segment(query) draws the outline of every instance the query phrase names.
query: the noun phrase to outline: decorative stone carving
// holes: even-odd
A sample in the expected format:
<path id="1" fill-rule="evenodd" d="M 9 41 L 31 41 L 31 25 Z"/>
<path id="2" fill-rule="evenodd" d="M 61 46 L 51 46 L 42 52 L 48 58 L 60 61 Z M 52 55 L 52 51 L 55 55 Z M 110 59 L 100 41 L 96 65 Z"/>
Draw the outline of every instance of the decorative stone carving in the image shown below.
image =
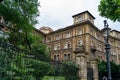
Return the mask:
<path id="1" fill-rule="evenodd" d="M 96 47 L 95 46 L 91 46 L 91 52 L 94 54 L 96 51 Z"/>
<path id="2" fill-rule="evenodd" d="M 79 70 L 78 74 L 79 72 L 79 80 L 87 80 L 87 65 L 86 60 L 85 49 L 83 45 L 76 47 L 75 51 L 74 52 L 76 55 L 76 65 L 78 65 Z"/>
<path id="3" fill-rule="evenodd" d="M 76 47 L 75 51 L 73 52 L 76 54 L 80 53 L 84 53 L 85 51 L 85 49 L 83 45 Z"/>
<path id="4" fill-rule="evenodd" d="M 95 46 L 91 46 L 90 50 L 91 49 L 90 59 L 88 60 L 93 61 L 94 61 L 98 58 L 95 57 L 96 47 Z"/>

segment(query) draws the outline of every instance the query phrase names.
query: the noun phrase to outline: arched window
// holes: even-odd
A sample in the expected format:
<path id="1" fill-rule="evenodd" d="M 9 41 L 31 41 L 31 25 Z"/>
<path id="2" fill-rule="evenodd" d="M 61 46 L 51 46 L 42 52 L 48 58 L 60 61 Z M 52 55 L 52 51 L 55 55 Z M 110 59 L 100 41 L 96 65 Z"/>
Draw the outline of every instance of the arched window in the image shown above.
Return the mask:
<path id="1" fill-rule="evenodd" d="M 59 44 L 55 44 L 54 49 L 55 50 L 60 50 L 60 44 L 58 43 Z"/>
<path id="2" fill-rule="evenodd" d="M 69 41 L 64 44 L 64 49 L 71 48 L 71 42 Z"/>
<path id="3" fill-rule="evenodd" d="M 71 58 L 70 52 L 68 55 L 68 60 L 72 59 Z"/>
<path id="4" fill-rule="evenodd" d="M 70 60 L 71 58 L 71 54 L 69 53 L 65 53 L 64 56 L 64 60 Z"/>
<path id="5" fill-rule="evenodd" d="M 57 57 L 58 56 L 54 55 L 54 61 L 56 61 Z"/>
<path id="6" fill-rule="evenodd" d="M 59 61 L 59 56 L 58 54 L 56 60 Z"/>
<path id="7" fill-rule="evenodd" d="M 68 48 L 71 48 L 71 42 L 68 42 Z"/>
<path id="8" fill-rule="evenodd" d="M 83 45 L 82 40 L 79 40 L 78 43 L 79 46 Z"/>
<path id="9" fill-rule="evenodd" d="M 67 56 L 68 55 L 64 54 L 64 60 L 67 60 Z"/>

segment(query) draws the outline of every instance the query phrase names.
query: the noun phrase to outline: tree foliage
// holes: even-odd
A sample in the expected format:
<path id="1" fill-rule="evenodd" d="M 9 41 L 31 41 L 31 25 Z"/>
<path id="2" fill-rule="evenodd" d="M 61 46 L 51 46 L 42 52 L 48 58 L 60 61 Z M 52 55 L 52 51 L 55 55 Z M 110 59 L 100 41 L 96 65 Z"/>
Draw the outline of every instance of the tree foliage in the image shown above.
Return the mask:
<path id="1" fill-rule="evenodd" d="M 39 5 L 38 0 L 5 0 L 1 3 L 0 4 L 0 15 L 1 15 L 3 16 L 5 20 L 5 24 L 9 27 L 12 27 L 24 30 L 29 31 L 34 24 L 36 24 L 37 21 L 36 18 L 37 17 L 39 13 L 38 8 Z"/>
<path id="2" fill-rule="evenodd" d="M 3 45 L 0 45 L 0 51 L 3 50 L 2 53 L 4 54 L 0 54 L 0 60 L 2 61 L 0 66 L 0 70 L 3 72 L 0 72 L 2 74 L 1 79 L 2 80 L 37 80 L 41 80 L 43 76 L 45 76 L 49 70 L 50 65 L 49 64 L 47 60 L 49 60 L 49 58 L 47 46 L 42 43 L 42 39 L 32 33 L 32 32 L 34 29 L 34 27 L 33 27 L 37 22 L 36 17 L 37 17 L 39 13 L 38 8 L 39 5 L 38 0 L 4 0 L 4 1 L 0 3 L 0 16 L 3 16 L 5 20 L 4 25 L 5 23 L 5 26 L 8 31 L 9 32 L 3 33 L 7 35 L 5 38 L 1 37 L 0 40 L 4 42 L 5 44 L 14 45 L 20 50 L 14 51 L 15 47 L 13 47 L 9 48 L 9 47 L 3 48 L 2 49 Z M 12 53 L 9 52 L 12 51 Z M 8 51 L 7 48 L 9 49 Z M 6 58 L 7 56 L 7 60 Z"/>
<path id="3" fill-rule="evenodd" d="M 37 22 L 36 18 L 39 14 L 38 7 L 39 5 L 38 0 L 5 0 L 1 3 L 0 4 L 0 15 L 4 17 L 5 21 L 4 23 L 6 28 L 8 29 L 10 33 L 9 34 L 9 42 L 13 44 L 18 45 L 20 44 L 24 46 L 28 46 L 30 49 L 30 43 L 28 39 L 28 35 L 30 35 L 31 31 L 32 33 L 33 27 Z"/>
<path id="4" fill-rule="evenodd" d="M 99 76 L 100 80 L 101 80 L 103 76 L 106 76 L 107 78 L 107 63 L 104 61 L 99 61 L 98 64 L 98 68 Z M 111 62 L 111 74 L 113 79 L 118 77 L 119 79 L 120 77 L 119 78 L 120 75 L 120 65 L 118 65 L 113 62 Z"/>
<path id="5" fill-rule="evenodd" d="M 120 23 L 120 0 L 101 0 L 100 2 L 100 6 L 99 4 L 98 9 L 100 13 L 100 15 L 106 18 L 108 18 L 112 20 L 113 21 L 119 21 Z"/>

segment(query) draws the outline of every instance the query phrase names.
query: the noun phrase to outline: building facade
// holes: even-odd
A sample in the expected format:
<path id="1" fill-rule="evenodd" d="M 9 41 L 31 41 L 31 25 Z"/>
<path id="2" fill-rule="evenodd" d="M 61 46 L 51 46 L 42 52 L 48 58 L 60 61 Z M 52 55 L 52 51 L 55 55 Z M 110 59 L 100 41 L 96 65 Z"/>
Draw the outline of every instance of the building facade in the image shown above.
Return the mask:
<path id="1" fill-rule="evenodd" d="M 74 52 L 77 46 L 83 45 L 85 49 L 85 53 L 87 57 L 87 61 L 88 61 L 94 57 L 100 60 L 106 60 L 106 57 L 104 43 L 104 39 L 103 34 L 104 36 L 103 30 L 98 29 L 94 24 L 94 20 L 95 18 L 89 11 L 85 11 L 83 12 L 72 16 L 73 18 L 73 25 L 68 26 L 64 28 L 53 31 L 51 28 L 45 27 L 40 28 L 40 32 L 41 30 L 44 34 L 44 31 L 48 33 L 45 33 L 45 42 L 48 46 L 50 50 L 50 54 L 51 60 L 59 61 L 63 62 L 64 61 L 75 61 L 75 56 Z M 110 57 L 111 61 L 113 61 L 118 64 L 120 64 L 120 32 L 115 30 L 111 30 L 109 38 L 109 42 L 111 46 L 111 50 Z M 94 53 L 93 54 L 91 50 L 92 48 L 96 48 L 96 52 Z M 47 30 L 48 28 L 48 32 Z"/>

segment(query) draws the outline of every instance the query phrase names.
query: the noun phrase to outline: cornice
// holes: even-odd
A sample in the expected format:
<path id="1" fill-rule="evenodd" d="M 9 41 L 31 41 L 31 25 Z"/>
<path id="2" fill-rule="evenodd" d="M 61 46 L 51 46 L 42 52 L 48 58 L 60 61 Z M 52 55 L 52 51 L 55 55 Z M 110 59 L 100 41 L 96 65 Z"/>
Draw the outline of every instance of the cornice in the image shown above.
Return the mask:
<path id="1" fill-rule="evenodd" d="M 91 26 L 98 31 L 101 32 L 101 30 L 100 30 L 93 24 L 88 20 L 85 21 L 77 24 L 75 24 L 71 25 L 64 28 L 59 29 L 48 34 L 46 35 L 49 35 L 61 32 L 71 29 L 72 29 L 79 26 L 88 24 L 89 25 Z"/>
<path id="2" fill-rule="evenodd" d="M 96 18 L 87 10 L 85 11 L 72 16 L 73 17 L 86 13 L 88 13 L 91 17 L 92 15 L 93 20 L 94 19 Z"/>

